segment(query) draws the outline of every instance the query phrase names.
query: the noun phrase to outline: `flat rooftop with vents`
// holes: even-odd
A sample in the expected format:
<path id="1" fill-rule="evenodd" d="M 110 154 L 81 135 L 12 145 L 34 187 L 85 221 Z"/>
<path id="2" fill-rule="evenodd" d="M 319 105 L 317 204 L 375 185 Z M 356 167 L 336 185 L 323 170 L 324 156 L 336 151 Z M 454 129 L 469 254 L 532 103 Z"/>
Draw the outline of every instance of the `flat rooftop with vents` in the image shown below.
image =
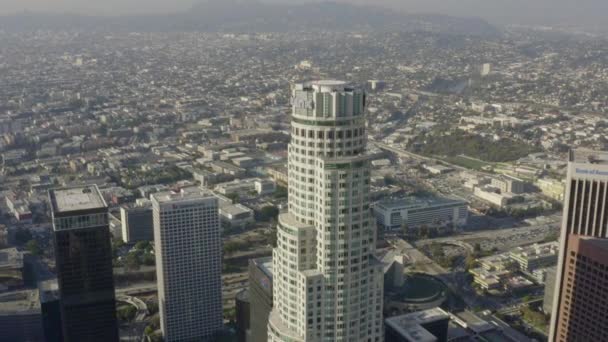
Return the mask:
<path id="1" fill-rule="evenodd" d="M 95 184 L 90 186 L 87 186 L 50 190 L 49 193 L 52 210 L 54 214 L 77 211 L 106 208 L 107 204 L 100 193 L 98 188 Z"/>

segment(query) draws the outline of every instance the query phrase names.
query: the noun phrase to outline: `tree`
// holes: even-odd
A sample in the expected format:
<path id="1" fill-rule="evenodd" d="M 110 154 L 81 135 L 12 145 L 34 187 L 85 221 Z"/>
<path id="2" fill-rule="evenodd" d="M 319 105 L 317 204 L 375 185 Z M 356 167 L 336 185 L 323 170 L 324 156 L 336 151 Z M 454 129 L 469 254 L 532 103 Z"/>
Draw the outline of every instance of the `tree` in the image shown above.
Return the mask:
<path id="1" fill-rule="evenodd" d="M 149 252 L 152 248 L 152 246 L 150 242 L 148 241 L 140 241 L 135 244 L 134 248 L 138 250 L 143 251 Z"/>
<path id="2" fill-rule="evenodd" d="M 288 194 L 287 188 L 283 186 L 277 185 L 277 186 L 273 195 L 273 197 L 277 199 L 281 198 L 285 198 L 289 195 Z"/>
<path id="3" fill-rule="evenodd" d="M 31 240 L 29 240 L 26 244 L 26 248 L 32 255 L 39 256 L 43 254 L 43 252 L 37 240 L 33 239 Z"/>
<path id="4" fill-rule="evenodd" d="M 267 222 L 271 220 L 276 220 L 276 217 L 277 219 L 279 213 L 279 209 L 277 207 L 273 206 L 265 206 L 259 211 L 258 215 L 258 219 L 261 221 Z"/>
<path id="5" fill-rule="evenodd" d="M 130 252 L 125 258 L 125 262 L 124 265 L 127 270 L 139 270 L 141 266 L 141 262 L 137 253 Z"/>
<path id="6" fill-rule="evenodd" d="M 141 260 L 144 265 L 149 266 L 155 266 L 155 256 L 149 253 L 144 253 L 146 254 L 143 254 Z"/>
<path id="7" fill-rule="evenodd" d="M 154 302 L 148 302 L 147 305 L 148 311 L 150 315 L 156 314 L 157 313 L 159 308 L 158 303 Z"/>
<path id="8" fill-rule="evenodd" d="M 130 305 L 124 305 L 120 307 L 119 307 L 117 311 L 117 316 L 119 320 L 128 322 L 133 320 L 137 314 L 137 310 L 134 306 Z"/>
<path id="9" fill-rule="evenodd" d="M 229 255 L 237 251 L 243 247 L 244 247 L 242 243 L 241 242 L 233 241 L 229 241 L 225 243 L 224 242 L 223 251 L 224 249 L 224 254 Z"/>
<path id="10" fill-rule="evenodd" d="M 230 193 L 225 196 L 228 198 L 234 203 L 238 202 L 239 198 L 239 194 L 237 193 Z"/>

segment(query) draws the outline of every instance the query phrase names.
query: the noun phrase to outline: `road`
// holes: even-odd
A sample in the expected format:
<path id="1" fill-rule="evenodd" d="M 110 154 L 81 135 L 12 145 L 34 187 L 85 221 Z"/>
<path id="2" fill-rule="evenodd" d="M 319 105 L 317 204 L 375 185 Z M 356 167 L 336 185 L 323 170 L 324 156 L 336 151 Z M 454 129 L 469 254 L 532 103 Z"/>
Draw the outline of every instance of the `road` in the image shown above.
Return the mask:
<path id="1" fill-rule="evenodd" d="M 392 238 L 387 240 L 399 253 L 407 255 L 413 264 L 417 264 L 417 266 L 423 268 L 425 272 L 438 278 L 454 293 L 459 295 L 469 308 L 481 307 L 492 310 L 496 310 L 501 307 L 500 303 L 490 298 L 478 296 L 476 292 L 471 288 L 461 261 L 455 270 L 447 270 L 435 262 L 406 241 L 399 238 Z"/>
<path id="2" fill-rule="evenodd" d="M 129 304 L 134 306 L 137 310 L 134 322 L 129 322 L 127 328 L 121 327 L 123 332 L 121 334 L 121 341 L 143 341 L 145 338 L 145 334 L 144 330 L 148 323 L 143 320 L 148 316 L 149 312 L 146 303 L 140 299 L 136 297 L 126 295 L 117 293 L 116 300 L 122 302 Z"/>
<path id="3" fill-rule="evenodd" d="M 496 229 L 462 233 L 456 236 L 452 236 L 443 238 L 420 240 L 415 243 L 417 247 L 423 246 L 434 243 L 438 243 L 455 244 L 455 240 L 464 243 L 462 246 L 468 249 L 467 245 L 473 245 L 478 242 L 484 250 L 491 250 L 494 246 L 500 251 L 505 251 L 522 245 L 526 245 L 542 241 L 548 233 L 555 231 L 559 231 L 559 216 L 554 216 L 546 223 L 528 226 L 502 229 Z"/>

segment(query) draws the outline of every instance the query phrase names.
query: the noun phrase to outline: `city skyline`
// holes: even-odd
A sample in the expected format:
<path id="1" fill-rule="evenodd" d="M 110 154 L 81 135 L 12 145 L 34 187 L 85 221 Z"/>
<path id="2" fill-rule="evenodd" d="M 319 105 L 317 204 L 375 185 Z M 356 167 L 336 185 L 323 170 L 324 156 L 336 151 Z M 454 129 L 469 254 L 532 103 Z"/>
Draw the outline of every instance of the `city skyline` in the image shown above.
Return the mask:
<path id="1" fill-rule="evenodd" d="M 166 341 L 203 338 L 235 342 L 300 341 L 390 341 L 477 339 L 517 342 L 545 341 L 564 340 L 604 340 L 608 325 L 603 316 L 606 266 L 606 179 L 608 175 L 608 40 L 599 30 L 578 28 L 564 21 L 562 27 L 492 24 L 480 19 L 421 14 L 412 15 L 376 7 L 355 7 L 343 3 L 270 6 L 222 1 L 213 11 L 206 5 L 175 15 L 95 17 L 25 13 L 0 19 L 0 214 L 0 341 L 58 340 L 63 332 L 70 340 Z"/>

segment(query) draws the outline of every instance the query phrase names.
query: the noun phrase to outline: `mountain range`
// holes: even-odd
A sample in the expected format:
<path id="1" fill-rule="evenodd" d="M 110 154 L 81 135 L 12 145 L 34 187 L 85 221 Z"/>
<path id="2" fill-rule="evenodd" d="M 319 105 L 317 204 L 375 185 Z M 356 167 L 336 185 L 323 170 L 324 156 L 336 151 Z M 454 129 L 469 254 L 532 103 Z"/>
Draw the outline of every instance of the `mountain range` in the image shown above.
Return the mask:
<path id="1" fill-rule="evenodd" d="M 375 6 L 364 6 L 333 2 L 324 2 L 301 4 L 271 4 L 250 0 L 207 0 L 194 6 L 189 11 L 165 14 L 116 16 L 89 16 L 73 14 L 54 14 L 27 12 L 0 17 L 0 30 L 17 31 L 27 31 L 43 29 L 72 29 L 106 31 L 192 31 L 215 32 L 286 32 L 320 30 L 343 31 L 377 30 L 396 31 L 429 31 L 478 36 L 494 36 L 499 34 L 499 30 L 482 19 L 453 17 L 444 15 L 410 14 Z"/>

